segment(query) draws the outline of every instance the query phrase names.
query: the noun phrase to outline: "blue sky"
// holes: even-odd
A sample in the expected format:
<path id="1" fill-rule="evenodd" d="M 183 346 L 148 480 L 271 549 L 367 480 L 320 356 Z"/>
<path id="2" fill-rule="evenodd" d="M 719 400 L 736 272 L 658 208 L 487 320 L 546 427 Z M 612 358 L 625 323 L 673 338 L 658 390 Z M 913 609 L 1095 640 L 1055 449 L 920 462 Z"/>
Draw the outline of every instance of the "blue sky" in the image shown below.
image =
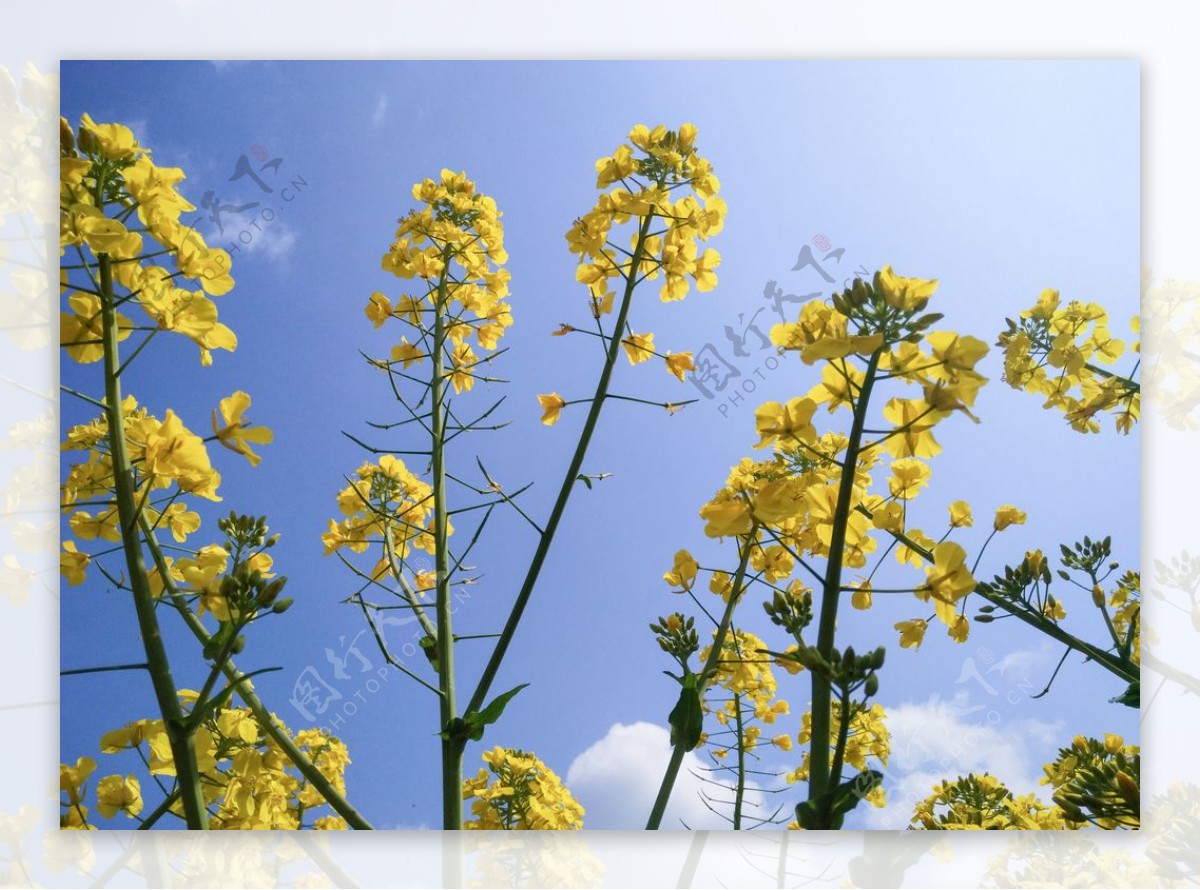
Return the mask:
<path id="1" fill-rule="evenodd" d="M 942 326 L 988 341 L 1045 287 L 1107 306 L 1117 332 L 1137 310 L 1139 246 L 1139 71 L 1134 63 L 102 63 L 62 63 L 62 113 L 130 124 L 162 165 L 182 166 L 193 204 L 211 189 L 224 204 L 260 206 L 224 217 L 225 232 L 208 240 L 234 251 L 235 290 L 218 300 L 222 320 L 238 333 L 239 349 L 202 370 L 191 342 L 161 337 L 133 367 L 126 387 L 159 414 L 169 405 L 199 430 L 220 398 L 239 388 L 253 396 L 252 418 L 277 434 L 256 470 L 229 452 L 213 455 L 224 478 L 222 508 L 267 515 L 284 538 L 274 554 L 297 605 L 251 635 L 242 667 L 282 666 L 256 685 L 293 729 L 306 723 L 288 702 L 294 681 L 311 665 L 333 683 L 325 649 L 340 652 L 364 627 L 356 609 L 338 603 L 355 588 L 339 562 L 321 557 L 320 537 L 343 479 L 365 456 L 341 431 L 367 436 L 365 422 L 401 419 L 383 378 L 365 366 L 358 351 L 386 353 L 396 332 L 375 332 L 361 311 L 372 290 L 398 291 L 378 262 L 410 200 L 410 184 L 447 167 L 465 170 L 504 212 L 514 315 L 500 369 L 510 384 L 474 390 L 472 406 L 506 393 L 506 431 L 461 438 L 452 459 L 466 470 L 477 450 L 508 489 L 535 480 L 524 508 L 545 516 L 583 415 L 568 409 L 552 430 L 538 424 L 537 392 L 587 397 L 598 371 L 596 350 L 577 338 L 550 338 L 560 322 L 585 322 L 587 311 L 562 234 L 595 200 L 593 160 L 614 150 L 634 123 L 698 124 L 700 152 L 715 163 L 730 217 L 713 244 L 723 255 L 718 290 L 665 306 L 646 290 L 632 324 L 675 352 L 714 345 L 755 389 L 739 402 L 706 398 L 653 365 L 619 366 L 613 391 L 653 399 L 701 399 L 675 417 L 631 403 L 607 406 L 584 471 L 614 474 L 591 492 L 577 491 L 496 690 L 531 681 L 485 741 L 534 750 L 564 778 L 573 770 L 592 827 L 638 827 L 651 761 L 676 693 L 646 623 L 682 605 L 659 579 L 677 548 L 691 548 L 705 565 L 729 563 L 730 551 L 704 539 L 697 511 L 754 442 L 753 407 L 807 392 L 820 373 L 791 357 L 769 374 L 752 333 L 746 358 L 734 357 L 723 329 L 778 322 L 762 293 L 768 279 L 795 295 L 828 288 L 812 269 L 793 271 L 800 249 L 822 235 L 846 253 L 827 267 L 836 279 L 891 262 L 900 273 L 938 278 Z M 879 699 L 894 715 L 897 799 L 929 777 L 987 768 L 1021 786 L 1077 732 L 1137 734 L 1136 712 L 1105 703 L 1121 686 L 1094 667 L 1069 658 L 1049 696 L 1034 700 L 1062 654 L 1013 621 L 976 627 L 964 647 L 932 630 L 919 652 L 898 650 L 893 622 L 922 614 L 911 597 L 879 598 L 872 612 L 847 615 L 838 639 L 890 648 Z M 956 538 L 971 551 L 984 541 L 993 507 L 1016 502 L 1030 521 L 997 537 L 981 564 L 984 578 L 1031 549 L 1109 533 L 1124 564 L 1138 564 L 1139 505 L 1137 437 L 1078 436 L 1029 396 L 1001 385 L 995 349 L 979 368 L 991 381 L 978 400 L 979 426 L 956 417 L 941 426 L 931 485 L 916 503 L 916 526 L 941 534 L 947 503 L 964 497 L 975 507 L 977 527 Z M 351 679 L 334 685 L 358 708 L 338 729 L 351 748 L 350 797 L 378 827 L 438 825 L 434 698 L 397 674 L 372 692 L 353 666 Z M 63 681 L 62 758 L 94 755 L 101 732 L 152 712 L 143 678 L 118 673 Z M 63 667 L 137 660 L 141 648 L 124 598 L 93 584 L 68 591 L 62 626 Z M 535 540 L 517 521 L 495 522 L 474 556 L 482 578 L 459 608 L 457 633 L 498 631 Z M 263 174 L 270 195 L 245 178 L 230 183 L 238 159 L 258 147 L 282 163 Z M 794 714 L 772 731 L 795 731 L 808 694 L 807 678 L 780 678 Z M 63 383 L 94 392 L 96 367 L 63 362 Z M 488 644 L 460 647 L 463 677 L 476 677 Z M 63 426 L 86 418 L 85 407 L 64 400 Z M 686 787 L 675 816 L 698 821 Z M 1082 628 L 1088 604 L 1065 601 Z M 855 814 L 860 827 L 902 827 Z M 372 663 L 381 661 L 365 635 L 359 646 Z M 176 679 L 197 682 L 180 657 Z M 772 639 L 756 613 L 747 626 Z M 394 448 L 421 447 L 395 433 Z"/>

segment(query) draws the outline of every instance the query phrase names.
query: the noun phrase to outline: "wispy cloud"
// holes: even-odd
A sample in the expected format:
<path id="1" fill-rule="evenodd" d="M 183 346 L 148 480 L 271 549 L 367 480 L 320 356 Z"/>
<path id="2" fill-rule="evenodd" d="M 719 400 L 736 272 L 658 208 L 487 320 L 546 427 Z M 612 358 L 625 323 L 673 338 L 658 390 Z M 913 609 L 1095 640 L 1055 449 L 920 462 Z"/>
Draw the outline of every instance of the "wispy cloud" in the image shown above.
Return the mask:
<path id="1" fill-rule="evenodd" d="M 388 96 L 381 92 L 377 97 L 376 102 L 371 119 L 371 127 L 378 127 L 384 120 L 388 106 Z"/>
<path id="2" fill-rule="evenodd" d="M 924 704 L 904 704 L 888 708 L 887 725 L 891 735 L 891 752 L 885 780 L 889 803 L 885 809 L 863 808 L 868 828 L 906 829 L 914 804 L 929 795 L 934 784 L 971 773 L 987 772 L 1004 782 L 1016 795 L 1045 790 L 1037 783 L 1041 775 L 1042 754 L 1054 751 L 1061 739 L 1063 723 L 1016 717 L 996 723 L 989 722 L 986 705 L 970 705 L 967 693 L 962 691 L 949 701 L 936 697 Z"/>
<path id="3" fill-rule="evenodd" d="M 252 232 L 253 238 L 248 242 L 238 241 L 241 251 L 247 254 L 261 254 L 274 263 L 284 267 L 297 242 L 297 233 L 285 223 L 276 219 L 275 221 L 265 224 L 257 231 Z"/>

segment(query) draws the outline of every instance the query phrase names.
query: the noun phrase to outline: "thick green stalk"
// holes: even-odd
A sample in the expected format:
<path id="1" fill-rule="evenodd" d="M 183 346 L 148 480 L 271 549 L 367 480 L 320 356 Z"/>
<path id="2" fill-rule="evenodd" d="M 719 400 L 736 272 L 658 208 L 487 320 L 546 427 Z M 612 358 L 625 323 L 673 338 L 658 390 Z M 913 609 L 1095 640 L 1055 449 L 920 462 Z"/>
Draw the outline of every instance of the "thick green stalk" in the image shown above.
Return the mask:
<path id="1" fill-rule="evenodd" d="M 99 257 L 105 384 L 105 406 L 116 503 L 127 570 L 149 674 L 170 744 L 188 829 L 208 829 L 208 818 L 195 751 L 194 730 L 188 726 L 171 672 L 143 559 L 138 522 L 140 511 L 136 501 L 133 475 L 128 456 L 123 424 L 121 385 L 117 372 L 119 365 L 118 332 L 110 259 L 102 253 Z"/>
<path id="2" fill-rule="evenodd" d="M 445 457 L 445 381 L 444 377 L 445 313 L 447 309 L 447 295 L 449 256 L 447 251 L 444 257 L 446 267 L 439 282 L 432 352 L 433 366 L 431 385 L 431 438 L 434 514 L 438 674 L 440 695 L 440 723 L 444 731 L 458 715 L 456 711 L 449 567 Z M 443 830 L 458 830 L 462 828 L 462 762 L 466 741 L 446 732 L 442 740 L 442 774 Z"/>
<path id="3" fill-rule="evenodd" d="M 537 580 L 570 496 L 574 489 L 608 390 L 612 373 L 619 356 L 639 270 L 644 256 L 645 244 L 654 216 L 649 213 L 642 223 L 631 255 L 630 268 L 604 364 L 576 449 L 569 465 L 559 492 L 507 621 L 467 707 L 468 712 L 481 709 L 517 628 Z"/>
<path id="4" fill-rule="evenodd" d="M 372 827 L 333 786 L 304 752 L 298 748 L 281 723 L 277 721 L 253 690 L 249 681 L 237 682 L 236 693 L 253 713 L 259 726 L 277 743 L 300 773 L 312 784 L 336 812 L 345 819 L 351 828 L 370 831 Z M 176 587 L 169 573 L 169 568 L 145 517 L 140 517 L 142 528 L 160 577 L 164 580 L 165 591 L 191 631 L 202 645 L 208 645 L 210 636 L 201 621 L 192 611 Z M 234 683 L 242 676 L 231 658 L 226 657 L 222 665 L 222 671 L 230 683 Z"/>
<path id="5" fill-rule="evenodd" d="M 817 649 L 822 658 L 829 662 L 833 648 L 844 558 L 844 550 L 856 472 L 868 406 L 882 351 L 876 350 L 869 360 L 856 404 L 844 460 L 841 466 L 841 477 L 834 517 L 818 629 Z M 818 800 L 829 790 L 830 770 L 831 680 L 811 670 L 812 685 L 809 800 Z"/>
<path id="6" fill-rule="evenodd" d="M 739 564 L 732 581 L 730 597 L 717 628 L 712 646 L 705 664 L 697 676 L 697 693 L 702 700 L 709 681 L 718 669 L 726 637 L 731 626 L 734 609 L 743 594 L 745 574 L 758 528 L 756 524 L 747 536 L 740 555 Z M 646 830 L 655 830 L 659 828 L 683 759 L 688 749 L 682 741 L 673 746 L 671 757 L 646 826 Z"/>

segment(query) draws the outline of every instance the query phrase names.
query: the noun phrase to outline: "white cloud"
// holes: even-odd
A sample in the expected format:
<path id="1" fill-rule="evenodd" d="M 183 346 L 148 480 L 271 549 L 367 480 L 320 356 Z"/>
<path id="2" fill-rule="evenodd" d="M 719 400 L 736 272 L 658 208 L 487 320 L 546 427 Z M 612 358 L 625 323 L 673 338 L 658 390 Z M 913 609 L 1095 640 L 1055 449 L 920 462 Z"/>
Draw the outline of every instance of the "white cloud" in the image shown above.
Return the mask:
<path id="1" fill-rule="evenodd" d="M 962 689 L 950 700 L 935 699 L 923 704 L 908 703 L 888 708 L 887 726 L 891 734 L 891 756 L 884 776 L 889 803 L 884 809 L 863 808 L 868 828 L 905 829 L 915 802 L 928 796 L 934 783 L 970 773 L 988 772 L 1002 781 L 1016 794 L 1041 792 L 1044 797 L 1044 788 L 1038 783 L 1043 763 L 1061 740 L 1063 724 L 1028 718 L 999 718 L 998 712 L 979 704 L 968 705 L 968 693 Z M 996 723 L 988 718 L 997 715 Z"/>
<path id="2" fill-rule="evenodd" d="M 261 253 L 274 263 L 284 264 L 295 246 L 297 239 L 295 231 L 277 219 L 271 222 L 262 224 L 260 229 L 252 232 L 253 238 L 248 242 L 238 241 L 241 252 L 248 254 Z"/>
<path id="3" fill-rule="evenodd" d="M 586 810 L 584 824 L 587 829 L 643 829 L 650 812 L 671 754 L 668 730 L 647 722 L 638 722 L 631 725 L 614 724 L 605 736 L 575 758 L 567 773 L 566 784 Z M 730 828 L 729 823 L 706 806 L 700 795 L 703 790 L 711 798 L 732 799 L 732 792 L 705 782 L 707 764 L 694 753 L 687 753 L 661 824 L 663 829 L 694 828 Z M 765 816 L 763 796 L 756 785 L 748 784 L 745 813 L 748 817 Z M 722 813 L 730 812 L 730 806 L 714 805 Z"/>
<path id="4" fill-rule="evenodd" d="M 227 212 L 222 215 L 223 233 L 213 224 L 201 232 L 207 243 L 230 251 L 235 267 L 239 260 L 254 255 L 264 257 L 281 268 L 286 268 L 288 260 L 297 242 L 297 232 L 275 214 L 270 220 L 266 219 L 253 208 L 243 213 Z M 229 206 L 236 208 L 244 203 L 239 199 L 229 201 Z"/>
<path id="5" fill-rule="evenodd" d="M 381 124 L 385 117 L 388 105 L 388 98 L 386 94 L 380 93 L 377 97 L 376 104 L 372 114 L 371 123 L 371 127 L 377 127 Z"/>

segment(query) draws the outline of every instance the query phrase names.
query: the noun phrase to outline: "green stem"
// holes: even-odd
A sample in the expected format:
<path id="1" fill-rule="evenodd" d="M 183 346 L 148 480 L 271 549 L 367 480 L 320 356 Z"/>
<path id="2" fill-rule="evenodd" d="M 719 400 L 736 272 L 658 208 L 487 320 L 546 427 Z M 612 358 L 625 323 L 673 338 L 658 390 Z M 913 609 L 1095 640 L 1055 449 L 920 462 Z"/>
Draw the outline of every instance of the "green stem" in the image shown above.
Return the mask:
<path id="1" fill-rule="evenodd" d="M 123 424 L 121 387 L 117 372 L 119 363 L 117 323 L 109 257 L 100 253 L 99 260 L 102 323 L 104 347 L 105 400 L 110 454 L 114 477 L 113 481 L 123 548 L 141 637 L 154 692 L 171 748 L 188 828 L 203 830 L 209 827 L 196 756 L 193 731 L 188 727 L 171 673 L 143 558 L 138 528 L 139 512 L 136 502 L 133 475 L 128 456 Z"/>
<path id="2" fill-rule="evenodd" d="M 574 489 L 604 402 L 607 396 L 611 376 L 620 354 L 620 333 L 625 330 L 646 240 L 653 217 L 650 213 L 640 226 L 614 329 L 617 334 L 610 339 L 603 368 L 577 445 L 559 492 L 507 621 L 467 707 L 467 711 L 477 711 L 482 707 L 530 598 L 569 498 Z"/>
<path id="3" fill-rule="evenodd" d="M 835 787 L 841 783 L 841 779 L 845 753 L 848 741 L 850 722 L 850 696 L 848 688 L 843 688 L 839 697 L 841 711 L 840 716 L 838 737 L 834 753 L 833 764 L 831 768 L 831 787 Z"/>
<path id="4" fill-rule="evenodd" d="M 855 408 L 844 460 L 841 466 L 841 477 L 831 536 L 818 630 L 817 651 L 826 661 L 830 661 L 833 648 L 847 528 L 859 455 L 867 411 L 882 350 L 876 350 L 869 360 Z M 831 684 L 829 678 L 811 670 L 812 686 L 809 800 L 818 800 L 829 790 L 830 768 Z"/>
<path id="5" fill-rule="evenodd" d="M 730 597 L 717 628 L 712 646 L 705 664 L 697 676 L 697 693 L 702 700 L 709 681 L 719 667 L 725 639 L 732 622 L 733 611 L 743 593 L 746 570 L 759 528 L 755 524 L 745 538 L 737 569 L 732 582 Z M 657 830 L 660 825 L 683 759 L 688 749 L 682 741 L 675 745 L 646 826 L 646 830 Z"/>
<path id="6" fill-rule="evenodd" d="M 1027 608 L 1020 608 L 1012 600 L 989 591 L 985 585 L 980 582 L 973 591 L 992 605 L 1094 661 L 1114 675 L 1128 682 L 1134 682 L 1140 678 L 1139 666 L 1127 657 L 1121 658 L 1104 651 L 1066 631 L 1049 619 Z M 933 554 L 902 532 L 891 532 L 894 538 L 921 556 L 928 562 L 934 563 Z M 860 504 L 856 509 L 871 518 L 872 513 Z M 973 576 L 978 563 L 978 559 L 972 570 Z M 994 536 L 994 530 L 988 541 Z"/>
<path id="7" fill-rule="evenodd" d="M 161 803 L 142 821 L 137 830 L 149 830 L 170 808 L 178 798 L 179 794 L 178 789 L 165 797 Z"/>
<path id="8" fill-rule="evenodd" d="M 445 458 L 446 419 L 444 366 L 445 320 L 450 255 L 447 248 L 443 257 L 446 267 L 439 281 L 432 350 L 431 409 L 431 442 L 435 553 L 438 674 L 440 697 L 440 726 L 446 731 L 457 715 L 455 695 L 454 656 L 451 609 Z M 465 740 L 446 732 L 442 740 L 442 794 L 444 830 L 462 830 L 462 768 Z"/>
<path id="9" fill-rule="evenodd" d="M 745 744 L 743 734 L 744 724 L 741 703 L 741 695 L 735 693 L 734 697 L 735 709 L 735 725 L 737 736 L 737 775 L 732 826 L 734 830 L 740 830 L 742 821 L 742 811 L 744 799 L 746 771 L 745 758 Z"/>
<path id="10" fill-rule="evenodd" d="M 235 688 L 236 693 L 253 713 L 258 724 L 280 747 L 299 772 L 316 788 L 332 809 L 345 819 L 351 828 L 370 831 L 373 827 L 333 786 L 305 753 L 298 748 L 282 723 L 278 721 L 254 692 L 249 682 L 237 682 Z M 160 547 L 144 516 L 139 521 L 166 592 L 189 628 L 203 646 L 208 644 L 210 635 L 176 587 Z M 231 658 L 226 658 L 221 669 L 232 684 L 242 676 Z"/>

